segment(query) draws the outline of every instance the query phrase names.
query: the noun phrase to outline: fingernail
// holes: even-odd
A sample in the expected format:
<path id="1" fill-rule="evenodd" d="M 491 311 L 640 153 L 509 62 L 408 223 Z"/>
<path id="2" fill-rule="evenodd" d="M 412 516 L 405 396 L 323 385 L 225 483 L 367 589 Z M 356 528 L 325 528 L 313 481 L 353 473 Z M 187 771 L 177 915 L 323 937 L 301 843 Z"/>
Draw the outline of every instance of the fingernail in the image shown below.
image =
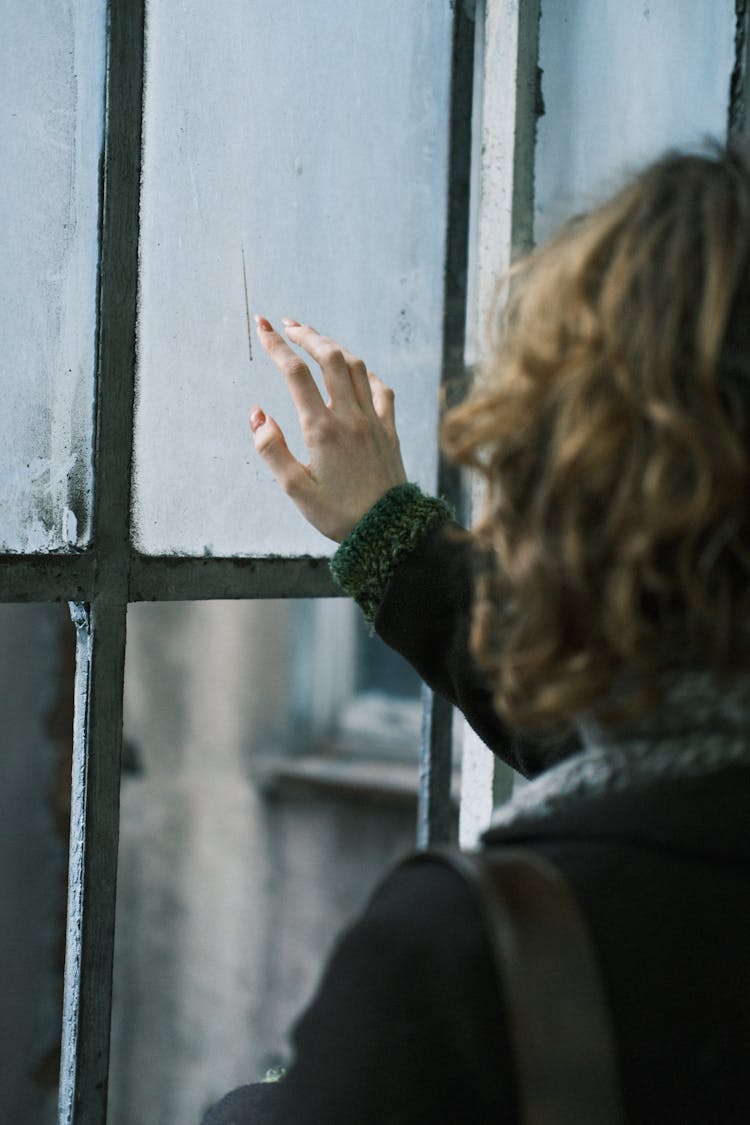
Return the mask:
<path id="1" fill-rule="evenodd" d="M 259 328 L 265 331 L 273 331 L 271 323 L 264 317 L 254 313 L 256 322 Z"/>
<path id="2" fill-rule="evenodd" d="M 262 409 L 256 406 L 251 412 L 249 421 L 252 432 L 255 433 L 266 421 L 266 416 Z"/>
<path id="3" fill-rule="evenodd" d="M 283 317 L 282 321 L 286 327 L 301 327 L 300 323 L 293 319 L 287 317 Z"/>

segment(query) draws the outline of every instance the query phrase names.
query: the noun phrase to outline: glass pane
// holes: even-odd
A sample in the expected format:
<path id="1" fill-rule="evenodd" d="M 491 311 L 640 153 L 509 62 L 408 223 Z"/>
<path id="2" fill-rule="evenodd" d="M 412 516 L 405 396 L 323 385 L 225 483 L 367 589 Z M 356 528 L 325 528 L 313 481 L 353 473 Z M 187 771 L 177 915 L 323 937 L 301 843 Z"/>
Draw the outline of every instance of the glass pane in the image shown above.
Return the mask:
<path id="1" fill-rule="evenodd" d="M 136 543 L 148 553 L 281 554 L 328 553 L 332 544 L 306 527 L 254 455 L 247 427 L 247 408 L 258 400 L 284 427 L 296 455 L 305 458 L 292 413 L 278 374 L 253 343 L 253 362 L 249 364 L 241 256 L 244 247 L 250 308 L 276 320 L 292 315 L 342 340 L 398 391 L 397 407 L 410 477 L 430 487 L 434 482 L 441 325 L 452 6 L 440 0 L 411 4 L 388 0 L 369 5 L 291 0 L 262 5 L 226 0 L 219 20 L 212 5 L 188 0 L 180 5 L 149 4 L 141 247 L 141 293 L 135 487 Z"/>
<path id="2" fill-rule="evenodd" d="M 102 144 L 106 0 L 66 0 L 52 5 L 35 0 L 21 4 L 3 4 L 0 16 L 1 61 L 0 66 L 0 194 L 4 209 L 3 246 L 4 267 L 0 276 L 0 334 L 4 347 L 0 428 L 0 550 L 27 552 L 62 550 L 87 544 L 89 533 L 98 228 L 99 160 Z"/>
<path id="3" fill-rule="evenodd" d="M 540 53 L 545 113 L 539 122 L 536 167 L 536 238 L 542 241 L 568 214 L 587 205 L 593 194 L 608 190 L 609 181 L 659 155 L 666 147 L 698 144 L 709 134 L 721 139 L 726 131 L 729 84 L 734 58 L 734 0 L 717 0 L 709 4 L 684 4 L 669 0 L 651 0 L 647 3 L 624 4 L 619 0 L 547 0 L 542 9 Z"/>
<path id="4" fill-rule="evenodd" d="M 287 1062 L 289 1025 L 310 997 L 331 941 L 369 895 L 385 868 L 413 845 L 417 769 L 411 798 L 383 795 L 383 783 L 359 794 L 327 784 L 314 746 L 299 746 L 299 713 L 292 701 L 294 647 L 314 645 L 319 662 L 341 667 L 348 657 L 326 635 L 295 637 L 293 602 L 146 603 L 129 606 L 125 693 L 125 750 L 121 810 L 111 1072 L 107 1125 L 197 1125 L 208 1105 L 234 1086 L 259 1079 L 268 1067 Z"/>
<path id="5" fill-rule="evenodd" d="M 421 739 L 421 679 L 402 657 L 372 634 L 357 606 L 347 598 L 328 599 L 294 599 L 290 608 L 292 644 L 288 689 L 288 703 L 295 748 L 300 753 L 310 752 L 311 746 L 336 756 L 358 755 L 366 759 L 417 762 Z"/>
<path id="6" fill-rule="evenodd" d="M 3 686 L 3 747 L 0 756 L 0 941 L 0 1045 L 0 1121 L 52 1125 L 56 1120 L 61 1029 L 72 740 L 75 636 L 67 606 L 54 604 L 18 605 L 0 605 L 0 674 Z"/>

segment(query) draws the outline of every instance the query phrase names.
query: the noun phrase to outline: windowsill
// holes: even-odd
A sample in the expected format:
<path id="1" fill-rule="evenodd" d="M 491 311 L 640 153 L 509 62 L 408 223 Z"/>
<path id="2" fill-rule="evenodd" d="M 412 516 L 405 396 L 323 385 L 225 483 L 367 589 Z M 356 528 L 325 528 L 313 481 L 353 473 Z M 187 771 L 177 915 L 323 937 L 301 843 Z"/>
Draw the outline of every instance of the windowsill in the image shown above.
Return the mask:
<path id="1" fill-rule="evenodd" d="M 365 759 L 359 754 L 333 757 L 313 755 L 291 759 L 281 762 L 275 761 L 260 771 L 258 779 L 262 791 L 269 797 L 327 795 L 350 799 L 386 801 L 414 805 L 419 791 L 419 764 L 387 760 Z M 459 779 L 456 773 L 453 778 L 452 793 L 454 801 L 458 801 Z"/>
<path id="2" fill-rule="evenodd" d="M 352 696 L 338 712 L 335 730 L 325 738 L 325 752 L 331 751 L 343 758 L 359 756 L 375 760 L 381 759 L 409 764 L 416 762 L 421 739 L 422 708 L 419 699 L 395 697 L 380 691 L 361 691 Z"/>
<path id="3" fill-rule="evenodd" d="M 415 807 L 419 792 L 419 749 L 421 737 L 421 707 L 418 700 L 391 696 L 378 690 L 353 695 L 340 710 L 335 729 L 309 743 L 309 752 L 280 756 L 270 754 L 256 766 L 255 777 L 260 788 L 267 797 L 292 797 L 331 796 L 344 800 L 364 800 Z M 460 770 L 454 769 L 452 792 L 454 804 L 458 806 L 460 787 Z"/>

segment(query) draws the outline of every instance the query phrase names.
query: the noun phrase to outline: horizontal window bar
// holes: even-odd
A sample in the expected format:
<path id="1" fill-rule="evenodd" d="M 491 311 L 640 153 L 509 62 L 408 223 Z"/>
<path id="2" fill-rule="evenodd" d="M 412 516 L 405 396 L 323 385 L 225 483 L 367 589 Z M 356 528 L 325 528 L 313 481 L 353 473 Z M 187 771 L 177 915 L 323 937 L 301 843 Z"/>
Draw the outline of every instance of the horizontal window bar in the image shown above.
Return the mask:
<path id="1" fill-rule="evenodd" d="M 326 558 L 303 557 L 223 558 L 211 557 L 135 556 L 131 562 L 129 601 L 335 597 L 341 595 L 341 591 L 333 581 Z"/>
<path id="2" fill-rule="evenodd" d="M 128 601 L 298 598 L 341 596 L 341 592 L 332 579 L 326 558 L 298 557 L 227 558 L 170 556 L 152 557 L 133 555 L 130 561 Z M 79 554 L 61 555 L 0 555 L 0 602 L 72 601 L 91 602 L 98 596 L 107 594 L 106 583 L 98 572 L 95 550 Z"/>
<path id="3" fill-rule="evenodd" d="M 87 602 L 94 583 L 95 557 L 91 552 L 76 554 L 0 555 L 0 602 L 70 601 L 75 602 Z"/>

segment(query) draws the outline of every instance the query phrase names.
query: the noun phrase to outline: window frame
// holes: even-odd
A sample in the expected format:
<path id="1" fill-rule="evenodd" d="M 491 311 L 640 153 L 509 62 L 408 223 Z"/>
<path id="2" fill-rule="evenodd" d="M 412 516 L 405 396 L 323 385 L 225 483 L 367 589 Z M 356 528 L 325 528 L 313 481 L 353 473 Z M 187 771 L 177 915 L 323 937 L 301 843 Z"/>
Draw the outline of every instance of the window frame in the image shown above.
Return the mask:
<path id="1" fill-rule="evenodd" d="M 96 327 L 91 542 L 79 552 L 0 555 L 0 601 L 68 601 L 76 632 L 75 709 L 62 1048 L 58 1125 L 102 1125 L 106 1122 L 118 847 L 126 614 L 131 601 L 339 597 L 325 558 L 145 556 L 133 549 L 131 534 L 131 494 L 135 377 L 146 0 L 108 0 Z M 454 4 L 451 70 L 449 183 L 442 336 L 442 381 L 452 380 L 463 372 L 473 71 L 474 15 L 471 4 Z M 447 840 L 450 834 L 451 708 L 426 693 L 418 820 L 420 845 Z M 461 508 L 461 481 L 456 471 L 441 463 L 436 488 Z"/>

